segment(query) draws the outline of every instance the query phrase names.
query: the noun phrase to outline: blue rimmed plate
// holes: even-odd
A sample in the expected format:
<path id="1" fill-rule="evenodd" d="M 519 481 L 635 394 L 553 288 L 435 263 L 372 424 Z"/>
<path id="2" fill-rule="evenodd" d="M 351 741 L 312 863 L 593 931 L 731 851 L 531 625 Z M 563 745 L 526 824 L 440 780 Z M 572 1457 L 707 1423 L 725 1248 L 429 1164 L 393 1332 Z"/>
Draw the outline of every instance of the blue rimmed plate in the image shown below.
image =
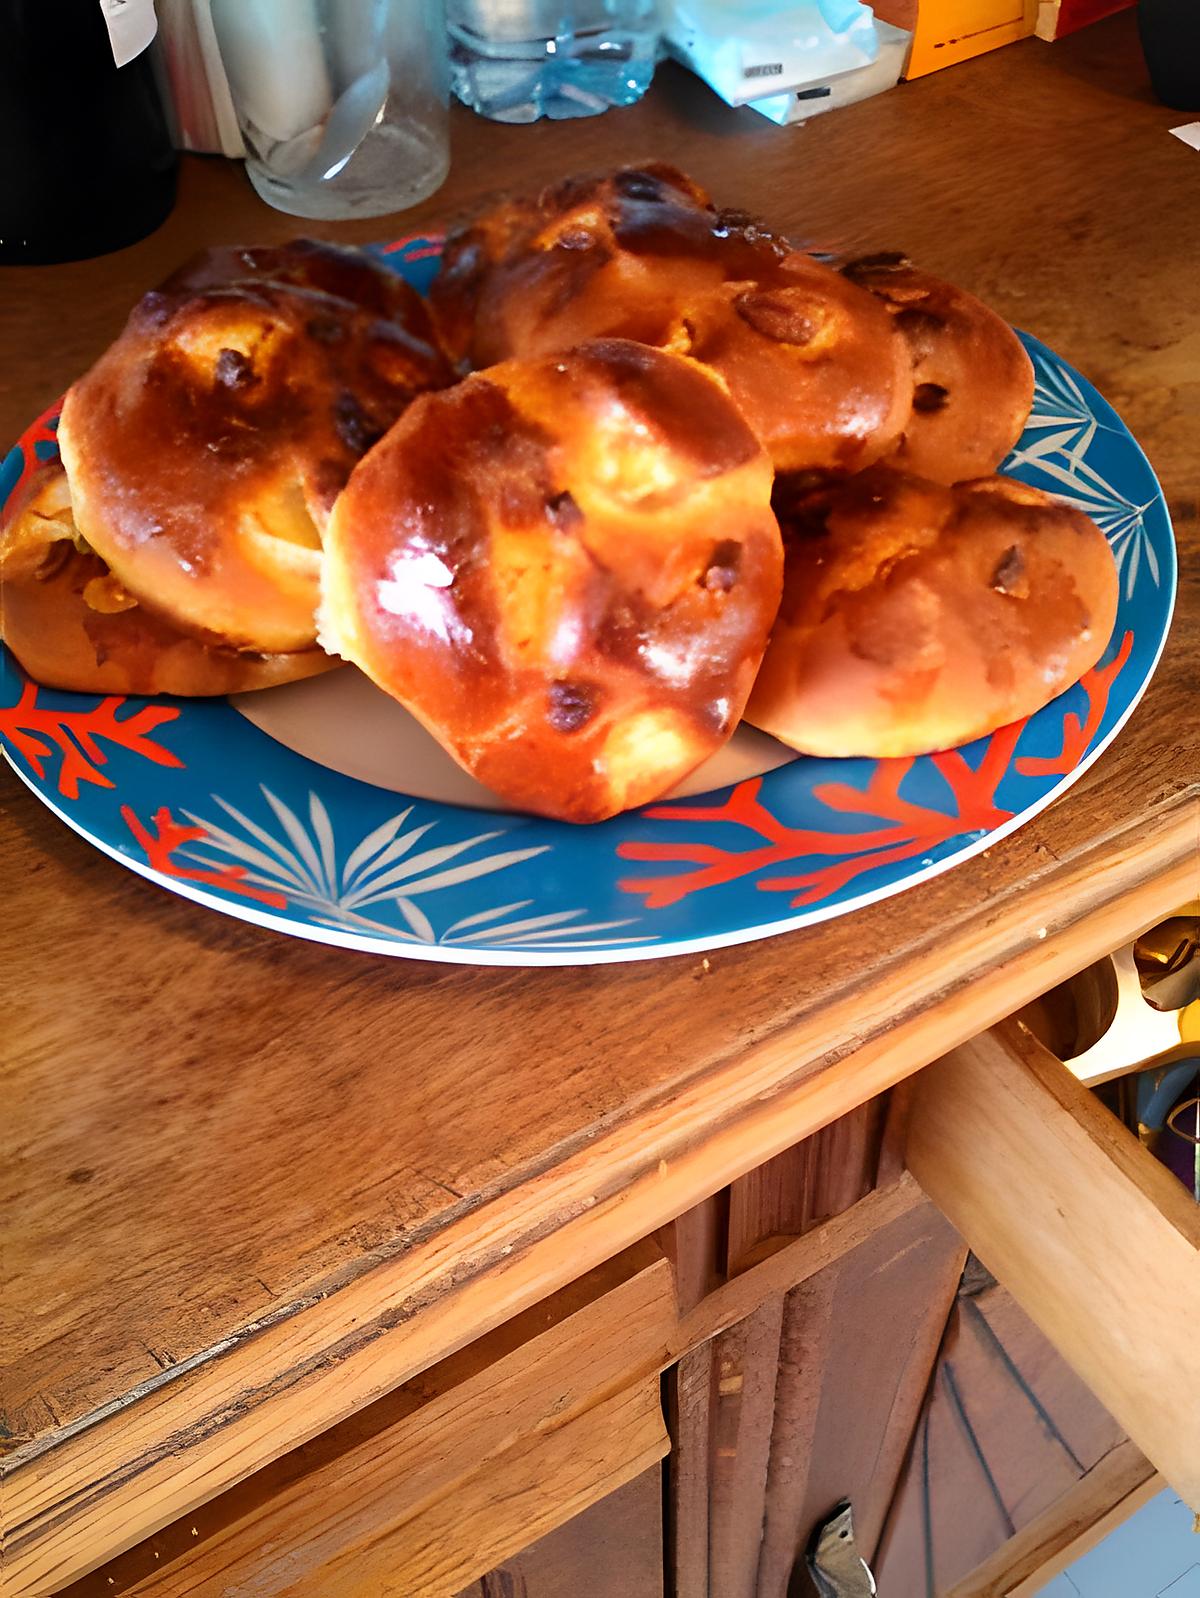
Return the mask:
<path id="1" fill-rule="evenodd" d="M 1120 571 L 1120 601 L 1113 637 L 1100 663 L 1076 686 L 1029 719 L 955 752 L 904 760 L 821 760 L 796 756 L 748 729 L 678 797 L 584 829 L 502 811 L 464 778 L 407 716 L 350 669 L 234 701 L 101 699 L 38 688 L 0 649 L 0 747 L 17 773 L 48 807 L 99 849 L 161 886 L 217 910 L 293 935 L 370 952 L 469 964 L 545 965 L 602 963 L 703 951 L 811 925 L 923 882 L 1015 830 L 1067 788 L 1116 736 L 1143 693 L 1165 644 L 1176 588 L 1176 550 L 1162 494 L 1145 456 L 1113 410 L 1081 376 L 1039 342 L 1022 334 L 1037 371 L 1033 415 L 1004 470 L 1086 511 L 1110 539 Z M 56 410 L 36 421 L 0 466 L 0 505 L 39 461 L 55 455 Z M 423 290 L 437 267 L 438 242 L 415 238 L 376 252 Z"/>

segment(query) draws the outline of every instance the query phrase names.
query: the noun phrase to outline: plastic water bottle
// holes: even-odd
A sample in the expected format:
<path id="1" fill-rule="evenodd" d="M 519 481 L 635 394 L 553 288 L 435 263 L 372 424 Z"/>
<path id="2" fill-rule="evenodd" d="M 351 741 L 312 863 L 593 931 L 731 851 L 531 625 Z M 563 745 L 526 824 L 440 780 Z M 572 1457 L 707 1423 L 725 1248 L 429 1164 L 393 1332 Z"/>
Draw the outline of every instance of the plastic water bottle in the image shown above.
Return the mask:
<path id="1" fill-rule="evenodd" d="M 659 37 L 656 0 L 447 0 L 452 85 L 460 101 L 492 120 L 523 124 L 544 116 L 554 119 L 593 115 L 614 106 L 633 103 L 645 93 L 655 69 Z"/>

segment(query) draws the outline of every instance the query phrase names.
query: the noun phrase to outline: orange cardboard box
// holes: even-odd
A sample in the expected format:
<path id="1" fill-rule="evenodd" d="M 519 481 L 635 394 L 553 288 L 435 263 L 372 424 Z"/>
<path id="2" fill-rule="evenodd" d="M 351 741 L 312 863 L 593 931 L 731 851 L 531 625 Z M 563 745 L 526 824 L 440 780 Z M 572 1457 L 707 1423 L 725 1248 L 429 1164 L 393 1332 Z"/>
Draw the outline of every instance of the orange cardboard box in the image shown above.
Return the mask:
<path id="1" fill-rule="evenodd" d="M 918 0 L 880 0 L 873 6 L 877 16 L 897 26 L 911 30 L 914 36 L 905 76 L 910 80 L 1034 33 L 1040 0 Z"/>

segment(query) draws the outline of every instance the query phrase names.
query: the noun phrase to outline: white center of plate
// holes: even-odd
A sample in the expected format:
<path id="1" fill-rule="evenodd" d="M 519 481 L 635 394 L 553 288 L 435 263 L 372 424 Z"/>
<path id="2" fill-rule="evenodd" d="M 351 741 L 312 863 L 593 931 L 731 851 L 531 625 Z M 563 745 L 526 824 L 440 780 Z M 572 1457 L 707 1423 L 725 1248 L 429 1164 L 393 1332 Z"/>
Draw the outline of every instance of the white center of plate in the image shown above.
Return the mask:
<path id="1" fill-rule="evenodd" d="M 377 786 L 432 801 L 484 809 L 497 809 L 496 797 L 461 769 L 415 718 L 350 665 L 317 677 L 282 686 L 231 697 L 229 703 L 252 723 L 281 744 L 323 766 Z M 770 737 L 743 725 L 723 748 L 675 789 L 672 798 L 703 793 L 782 766 L 794 757 L 792 751 Z"/>

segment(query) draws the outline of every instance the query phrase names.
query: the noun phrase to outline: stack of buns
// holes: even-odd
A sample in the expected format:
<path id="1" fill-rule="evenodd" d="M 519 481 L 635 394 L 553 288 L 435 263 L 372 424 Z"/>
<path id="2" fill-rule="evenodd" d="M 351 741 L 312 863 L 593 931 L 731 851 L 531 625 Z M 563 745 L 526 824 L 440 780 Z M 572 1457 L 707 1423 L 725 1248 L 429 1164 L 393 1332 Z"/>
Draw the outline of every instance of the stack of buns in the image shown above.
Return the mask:
<path id="1" fill-rule="evenodd" d="M 532 198 L 504 202 L 450 236 L 429 305 L 363 254 L 316 244 L 211 252 L 140 302 L 121 337 L 67 396 L 60 429 L 62 463 L 34 475 L 0 531 L 5 639 L 33 677 L 57 687 L 142 693 L 216 693 L 274 684 L 349 660 L 423 722 L 456 760 L 511 806 L 569 820 L 593 822 L 661 796 L 723 744 L 742 717 L 804 754 L 889 757 L 953 748 L 1039 709 L 1096 663 L 1110 639 L 1118 596 L 1114 561 L 1095 525 L 1036 490 L 993 474 L 1022 431 L 1033 399 L 1033 369 L 1016 335 L 977 299 L 889 254 L 829 265 L 741 213 L 720 210 L 682 173 L 654 164 L 561 183 Z"/>
<path id="2" fill-rule="evenodd" d="M 570 179 L 529 202 L 509 203 L 448 240 L 431 301 L 446 347 L 478 369 L 509 358 L 558 352 L 595 337 L 635 339 L 701 362 L 719 377 L 781 472 L 828 468 L 844 473 L 862 468 L 895 447 L 913 403 L 912 364 L 902 341 L 893 337 L 888 307 L 812 256 L 793 249 L 741 213 L 715 211 L 704 192 L 672 169 L 656 166 L 597 179 Z"/>
<path id="3" fill-rule="evenodd" d="M 273 249 L 213 251 L 139 301 L 120 336 L 65 397 L 58 432 L 61 461 L 35 471 L 7 513 L 0 543 L 4 638 L 32 677 L 52 687 L 100 692 L 220 694 L 293 680 L 336 664 L 315 643 L 322 535 L 335 499 L 361 456 L 397 420 L 417 393 L 451 383 L 454 374 L 434 335 L 425 303 L 408 284 L 358 251 L 302 242 Z"/>

